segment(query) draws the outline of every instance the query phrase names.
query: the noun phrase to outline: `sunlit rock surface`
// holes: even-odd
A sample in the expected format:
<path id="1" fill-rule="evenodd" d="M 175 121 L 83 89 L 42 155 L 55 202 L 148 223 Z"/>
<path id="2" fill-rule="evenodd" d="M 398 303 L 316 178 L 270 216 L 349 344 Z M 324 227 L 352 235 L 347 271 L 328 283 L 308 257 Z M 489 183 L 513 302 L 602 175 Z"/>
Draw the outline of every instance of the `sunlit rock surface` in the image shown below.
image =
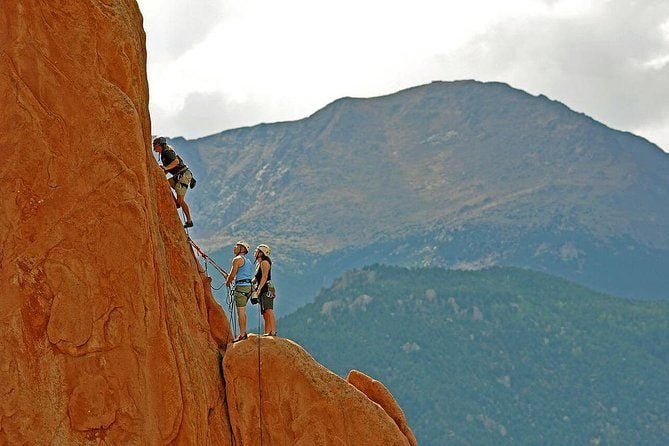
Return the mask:
<path id="1" fill-rule="evenodd" d="M 388 389 L 379 381 L 375 380 L 363 373 L 356 370 L 351 370 L 347 377 L 347 381 L 370 398 L 373 401 L 380 405 L 395 422 L 400 429 L 407 438 L 411 446 L 417 446 L 417 441 L 406 420 L 404 413 Z"/>
<path id="2" fill-rule="evenodd" d="M 252 336 L 247 340 L 236 343 L 227 350 L 224 360 L 224 370 L 229 411 L 236 446 L 259 445 L 261 416 L 263 444 L 280 445 L 399 445 L 410 445 L 409 441 L 386 411 L 353 386 L 318 363 L 302 348 L 289 340 L 270 337 Z M 258 367 L 260 358 L 260 374 Z"/>
<path id="3" fill-rule="evenodd" d="M 230 337 L 226 318 L 202 281 L 161 172 L 152 156 L 144 34 L 141 15 L 135 1 L 50 2 L 22 0 L 3 2 L 0 12 L 0 92 L 2 128 L 0 135 L 0 181 L 3 185 L 0 209 L 0 444 L 86 444 L 103 439 L 108 444 L 160 444 L 172 442 L 198 444 L 229 444 L 229 428 L 221 384 L 218 346 Z"/>
<path id="4" fill-rule="evenodd" d="M 0 181 L 4 187 L 0 199 L 0 444 L 239 445 L 408 445 L 407 439 L 387 411 L 354 387 L 316 363 L 304 350 L 287 340 L 267 339 L 262 340 L 262 373 L 258 376 L 257 337 L 232 345 L 228 320 L 211 294 L 210 283 L 193 256 L 165 180 L 151 153 L 145 42 L 140 13 L 135 0 L 73 2 L 22 0 L 4 3 L 0 9 L 0 111 L 3 126 L 0 135 Z M 259 382 L 263 389 L 263 437 L 260 433 Z"/>

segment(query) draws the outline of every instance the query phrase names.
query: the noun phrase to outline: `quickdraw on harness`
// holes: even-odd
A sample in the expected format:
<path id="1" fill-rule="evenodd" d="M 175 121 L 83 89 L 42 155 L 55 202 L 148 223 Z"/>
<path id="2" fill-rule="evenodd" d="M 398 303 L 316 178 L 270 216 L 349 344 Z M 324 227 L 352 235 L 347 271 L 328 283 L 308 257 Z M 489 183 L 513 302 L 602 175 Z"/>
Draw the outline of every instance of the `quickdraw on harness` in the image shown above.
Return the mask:
<path id="1" fill-rule="evenodd" d="M 205 269 L 205 273 L 208 277 L 208 266 L 209 264 L 227 280 L 228 273 L 221 267 L 189 237 L 188 238 L 189 243 L 196 252 L 203 258 Z M 235 308 L 234 287 L 228 287 L 226 297 L 226 301 L 233 331 L 233 334 L 236 338 L 237 332 L 237 318 Z M 226 282 L 217 287 L 213 286 L 213 280 L 210 288 L 214 290 L 220 290 Z"/>

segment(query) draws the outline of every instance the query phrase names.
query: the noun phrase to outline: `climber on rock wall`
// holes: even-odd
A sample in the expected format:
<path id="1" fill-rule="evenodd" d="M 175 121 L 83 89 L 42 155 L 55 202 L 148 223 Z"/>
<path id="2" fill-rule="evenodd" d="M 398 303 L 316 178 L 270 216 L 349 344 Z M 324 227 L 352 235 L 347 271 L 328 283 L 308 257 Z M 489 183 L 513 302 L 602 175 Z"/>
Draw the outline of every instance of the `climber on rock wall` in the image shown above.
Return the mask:
<path id="1" fill-rule="evenodd" d="M 233 248 L 234 257 L 232 263 L 230 272 L 227 277 L 226 284 L 230 288 L 234 283 L 234 296 L 240 328 L 240 335 L 232 342 L 236 342 L 247 339 L 246 324 L 247 326 L 246 305 L 252 293 L 252 280 L 254 271 L 252 262 L 245 257 L 251 247 L 243 241 L 238 241 Z"/>
<path id="2" fill-rule="evenodd" d="M 175 200 L 177 208 L 182 207 L 186 218 L 184 228 L 189 228 L 193 226 L 189 208 L 185 200 L 185 196 L 189 186 L 194 187 L 194 183 L 192 174 L 179 155 L 177 155 L 173 148 L 168 145 L 165 137 L 158 137 L 153 140 L 153 150 L 160 154 L 163 171 L 172 175 L 169 179 L 169 184 L 176 191 L 176 196 Z"/>

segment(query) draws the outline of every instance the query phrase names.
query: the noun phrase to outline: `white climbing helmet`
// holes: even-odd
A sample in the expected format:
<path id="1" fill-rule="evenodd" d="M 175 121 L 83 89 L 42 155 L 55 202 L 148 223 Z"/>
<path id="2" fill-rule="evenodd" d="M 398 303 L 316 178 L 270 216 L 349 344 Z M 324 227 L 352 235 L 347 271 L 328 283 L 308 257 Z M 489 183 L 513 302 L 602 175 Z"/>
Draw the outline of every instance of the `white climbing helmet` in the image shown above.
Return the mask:
<path id="1" fill-rule="evenodd" d="M 256 249 L 262 252 L 265 256 L 269 257 L 271 253 L 271 250 L 269 246 L 265 244 L 259 244 Z"/>
<path id="2" fill-rule="evenodd" d="M 250 248 L 250 246 L 249 244 L 245 242 L 240 240 L 235 244 L 241 246 L 245 248 L 246 252 L 249 252 Z"/>

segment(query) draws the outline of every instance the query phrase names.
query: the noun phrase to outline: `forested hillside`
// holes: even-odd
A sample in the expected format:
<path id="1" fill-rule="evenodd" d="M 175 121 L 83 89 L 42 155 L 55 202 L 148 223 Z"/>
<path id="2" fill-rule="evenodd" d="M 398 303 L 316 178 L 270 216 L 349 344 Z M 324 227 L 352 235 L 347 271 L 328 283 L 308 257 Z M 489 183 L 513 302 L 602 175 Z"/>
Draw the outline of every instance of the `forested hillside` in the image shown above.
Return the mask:
<path id="1" fill-rule="evenodd" d="M 600 444 L 659 445 L 669 443 L 669 301 L 635 301 L 608 296 L 545 274 L 513 268 L 497 268 L 472 272 L 374 266 L 344 274 L 333 286 L 319 294 L 315 302 L 279 320 L 279 333 L 300 342 L 321 362 L 341 375 L 355 366 L 385 382 L 407 413 L 407 417 L 422 446 L 504 444 Z"/>

